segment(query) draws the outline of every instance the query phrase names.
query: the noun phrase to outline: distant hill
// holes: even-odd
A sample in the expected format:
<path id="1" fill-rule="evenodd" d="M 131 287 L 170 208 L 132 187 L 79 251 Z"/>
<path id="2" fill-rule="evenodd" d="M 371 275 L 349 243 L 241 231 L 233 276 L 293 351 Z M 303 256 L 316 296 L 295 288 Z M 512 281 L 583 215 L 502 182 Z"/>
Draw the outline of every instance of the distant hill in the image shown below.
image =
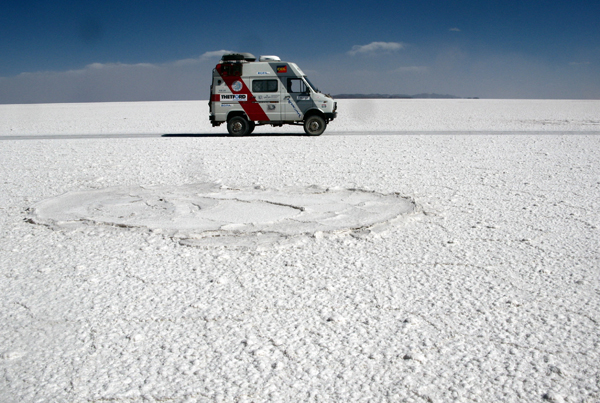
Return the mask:
<path id="1" fill-rule="evenodd" d="M 337 99 L 478 99 L 478 97 L 468 97 L 468 98 L 445 94 L 425 93 L 418 94 L 414 95 L 398 94 L 380 94 L 340 94 L 332 96 Z"/>

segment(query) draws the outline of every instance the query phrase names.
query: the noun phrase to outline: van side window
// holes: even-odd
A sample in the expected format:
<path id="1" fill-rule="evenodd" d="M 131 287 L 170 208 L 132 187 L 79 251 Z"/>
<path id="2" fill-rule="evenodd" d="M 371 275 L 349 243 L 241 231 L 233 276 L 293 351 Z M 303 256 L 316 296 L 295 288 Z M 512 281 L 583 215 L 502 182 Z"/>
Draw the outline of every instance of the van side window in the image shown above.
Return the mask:
<path id="1" fill-rule="evenodd" d="M 291 93 L 303 93 L 307 92 L 307 88 L 303 80 L 299 78 L 288 78 L 288 92 Z"/>
<path id="2" fill-rule="evenodd" d="M 222 74 L 228 76 L 226 75 L 233 76 L 242 76 L 243 74 L 243 65 L 240 63 L 226 63 L 222 64 Z"/>
<path id="3" fill-rule="evenodd" d="M 252 92 L 277 92 L 278 90 L 277 81 L 279 80 L 274 79 L 270 79 L 268 80 L 253 80 L 252 85 Z"/>

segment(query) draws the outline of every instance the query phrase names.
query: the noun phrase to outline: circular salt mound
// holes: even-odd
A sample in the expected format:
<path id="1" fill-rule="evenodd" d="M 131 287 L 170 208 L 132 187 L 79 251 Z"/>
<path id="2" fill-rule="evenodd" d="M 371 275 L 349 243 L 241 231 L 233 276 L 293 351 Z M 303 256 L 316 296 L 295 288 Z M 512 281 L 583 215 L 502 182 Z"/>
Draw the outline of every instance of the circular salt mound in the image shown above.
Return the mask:
<path id="1" fill-rule="evenodd" d="M 42 201 L 33 206 L 30 221 L 56 228 L 76 228 L 84 226 L 106 226 L 120 228 L 137 228 L 161 231 L 189 245 L 241 246 L 246 247 L 293 243 L 311 236 L 343 232 L 364 233 L 383 226 L 413 211 L 415 206 L 413 201 L 395 194 L 383 194 L 359 189 L 323 188 L 313 186 L 304 188 L 294 187 L 280 189 L 248 188 L 229 188 L 211 184 L 193 184 L 181 186 L 142 187 L 123 187 L 74 192 Z"/>

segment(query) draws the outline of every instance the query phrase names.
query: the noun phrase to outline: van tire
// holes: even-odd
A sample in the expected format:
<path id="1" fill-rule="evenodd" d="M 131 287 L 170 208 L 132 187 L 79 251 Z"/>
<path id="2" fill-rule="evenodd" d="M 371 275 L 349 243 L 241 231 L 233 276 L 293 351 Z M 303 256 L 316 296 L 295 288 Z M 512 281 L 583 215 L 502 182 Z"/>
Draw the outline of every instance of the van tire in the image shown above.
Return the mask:
<path id="1" fill-rule="evenodd" d="M 314 136 L 318 136 L 322 134 L 325 130 L 327 125 L 325 121 L 321 116 L 317 115 L 312 115 L 305 121 L 304 126 L 304 130 L 307 135 Z"/>
<path id="2" fill-rule="evenodd" d="M 227 125 L 227 129 L 230 135 L 238 137 L 240 136 L 244 136 L 249 133 L 250 126 L 248 120 L 241 116 L 235 116 L 228 120 Z"/>

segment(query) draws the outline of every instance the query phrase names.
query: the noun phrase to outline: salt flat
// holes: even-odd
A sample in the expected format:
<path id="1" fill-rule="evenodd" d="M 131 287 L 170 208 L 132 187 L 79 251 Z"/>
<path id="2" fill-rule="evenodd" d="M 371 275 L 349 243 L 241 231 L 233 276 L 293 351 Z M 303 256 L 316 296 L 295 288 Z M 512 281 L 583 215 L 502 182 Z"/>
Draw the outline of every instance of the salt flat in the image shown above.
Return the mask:
<path id="1" fill-rule="evenodd" d="M 563 132 L 600 131 L 599 101 L 593 100 L 443 100 L 412 99 L 402 100 L 344 100 L 338 100 L 339 118 L 326 129 L 326 134 L 339 133 L 406 132 L 441 131 L 445 132 L 480 131 L 559 131 Z M 227 134 L 225 125 L 213 129 L 208 119 L 208 101 L 180 101 L 176 102 L 151 102 L 66 104 L 0 105 L 0 136 L 110 135 L 185 134 Z M 286 126 L 280 129 L 262 125 L 255 133 L 303 133 L 302 127 Z"/>
<path id="2" fill-rule="evenodd" d="M 599 262 L 600 147 L 599 101 L 405 100 L 341 100 L 340 115 L 320 138 L 260 134 L 301 133 L 301 128 L 257 129 L 257 137 L 227 138 L 225 127 L 209 128 L 205 102 L 0 106 L 0 201 L 0 400 L 4 402 L 280 401 L 503 402 L 595 402 L 600 400 L 600 293 Z M 157 137 L 40 139 L 34 136 L 133 135 L 138 133 Z M 411 208 L 394 211 L 394 219 L 384 215 L 402 202 Z M 211 238 L 209 221 L 222 220 Z M 245 242 L 229 242 L 242 232 Z M 193 220 L 205 217 L 206 230 Z"/>

